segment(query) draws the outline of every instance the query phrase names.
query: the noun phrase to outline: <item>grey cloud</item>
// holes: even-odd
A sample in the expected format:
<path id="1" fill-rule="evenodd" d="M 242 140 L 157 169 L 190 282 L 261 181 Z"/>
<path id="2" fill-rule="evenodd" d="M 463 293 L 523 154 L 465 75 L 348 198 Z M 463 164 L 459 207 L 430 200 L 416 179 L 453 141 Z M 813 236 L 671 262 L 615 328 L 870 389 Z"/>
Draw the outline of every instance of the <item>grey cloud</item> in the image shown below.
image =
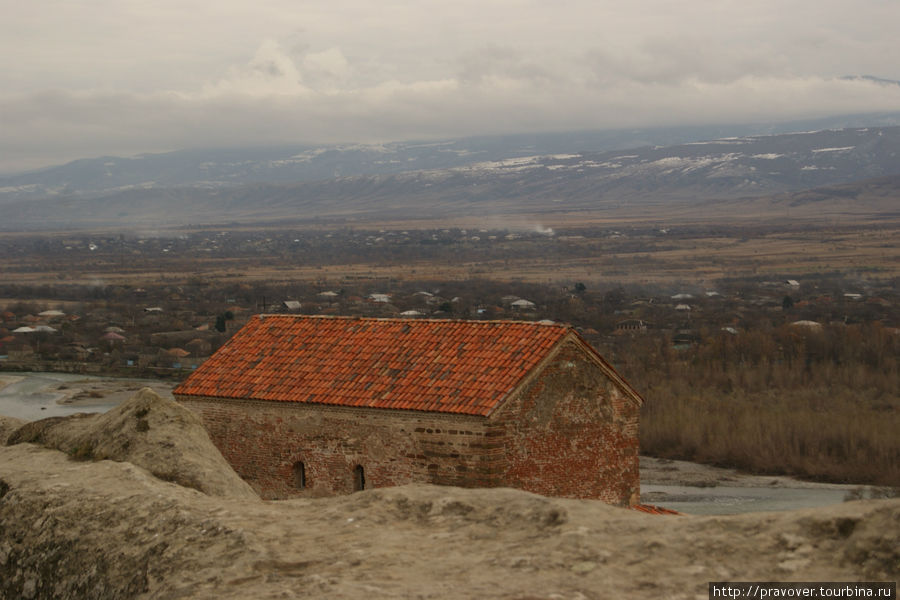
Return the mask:
<path id="1" fill-rule="evenodd" d="M 488 78 L 496 78 L 520 80 L 527 80 L 549 84 L 559 80 L 561 74 L 530 59 L 521 52 L 507 46 L 491 45 L 468 53 L 460 59 L 460 68 L 456 78 L 464 85 L 480 85 Z"/>
<path id="2" fill-rule="evenodd" d="M 900 110 L 899 93 L 883 86 L 838 80 L 841 75 L 871 75 L 900 80 L 900 38 L 894 31 L 900 8 L 895 0 L 814 0 L 741 2 L 646 0 L 632 4 L 609 0 L 570 0 L 560 3 L 507 0 L 371 4 L 355 0 L 254 3 L 232 0 L 217 3 L 164 0 L 139 5 L 100 0 L 100 19 L 75 0 L 50 13 L 41 3 L 20 3 L 0 20 L 0 70 L 6 75 L 0 97 L 0 171 L 90 155 L 123 154 L 201 146 L 278 143 L 379 141 L 489 133 L 811 117 L 837 112 Z"/>
<path id="3" fill-rule="evenodd" d="M 761 42 L 759 48 L 735 50 L 717 47 L 697 37 L 680 36 L 676 37 L 660 37 L 648 40 L 632 48 L 594 48 L 584 54 L 582 59 L 598 83 L 609 84 L 628 80 L 648 84 L 676 85 L 689 81 L 717 84 L 726 84 L 747 77 L 789 77 L 791 71 L 785 58 L 772 52 Z"/>
<path id="4" fill-rule="evenodd" d="M 884 86 L 865 81 L 744 78 L 737 82 L 678 85 L 628 81 L 613 87 L 587 86 L 568 80 L 552 87 L 528 78 L 512 81 L 483 80 L 476 89 L 453 80 L 384 85 L 369 89 L 252 96 L 223 89 L 214 94 L 93 94 L 58 92 L 0 98 L 0 111 L 4 116 L 4 134 L 0 140 L 0 155 L 14 158 L 3 166 L 7 169 L 36 161 L 51 147 L 58 156 L 74 157 L 114 153 L 127 154 L 189 147 L 250 145 L 310 142 L 371 142 L 527 131 L 575 129 L 790 118 L 869 110 L 890 110 L 900 106 L 900 86 Z"/>

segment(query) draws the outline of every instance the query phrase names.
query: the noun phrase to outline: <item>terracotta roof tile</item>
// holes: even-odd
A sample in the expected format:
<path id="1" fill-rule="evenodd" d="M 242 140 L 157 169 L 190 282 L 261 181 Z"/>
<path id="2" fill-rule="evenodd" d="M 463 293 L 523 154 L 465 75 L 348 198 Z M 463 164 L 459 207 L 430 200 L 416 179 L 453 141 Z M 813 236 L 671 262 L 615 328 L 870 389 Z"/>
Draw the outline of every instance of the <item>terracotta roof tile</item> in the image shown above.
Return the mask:
<path id="1" fill-rule="evenodd" d="M 684 514 L 675 510 L 647 504 L 638 504 L 628 507 L 634 510 L 651 514 L 662 515 L 680 515 Z"/>
<path id="2" fill-rule="evenodd" d="M 571 330 L 569 326 L 507 321 L 471 321 L 313 317 L 294 315 L 264 315 L 253 318 L 173 392 L 180 395 L 255 399 L 487 415 Z"/>

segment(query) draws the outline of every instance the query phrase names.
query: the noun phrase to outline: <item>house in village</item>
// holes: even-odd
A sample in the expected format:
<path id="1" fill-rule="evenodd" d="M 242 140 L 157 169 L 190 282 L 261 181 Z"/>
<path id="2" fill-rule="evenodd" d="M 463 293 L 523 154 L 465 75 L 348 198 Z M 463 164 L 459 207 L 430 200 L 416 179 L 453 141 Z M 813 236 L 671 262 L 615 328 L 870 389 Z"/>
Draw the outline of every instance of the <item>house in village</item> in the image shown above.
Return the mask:
<path id="1" fill-rule="evenodd" d="M 638 425 L 641 397 L 571 326 L 525 322 L 355 318 L 288 315 L 260 315 L 253 318 L 174 391 L 176 399 L 200 415 L 215 444 L 237 472 L 266 499 L 348 493 L 355 490 L 416 482 L 471 487 L 513 487 L 545 495 L 600 499 L 616 505 L 635 505 L 639 500 Z"/>
<path id="2" fill-rule="evenodd" d="M 299 312 L 302 306 L 300 301 L 294 300 L 286 300 L 281 303 L 281 310 L 285 312 Z"/>
<path id="3" fill-rule="evenodd" d="M 517 310 L 522 311 L 528 311 L 536 309 L 536 305 L 534 302 L 524 299 L 518 299 L 510 304 L 511 307 Z"/>
<path id="4" fill-rule="evenodd" d="M 616 330 L 620 332 L 645 332 L 649 329 L 650 325 L 648 322 L 640 319 L 625 319 L 616 323 Z"/>

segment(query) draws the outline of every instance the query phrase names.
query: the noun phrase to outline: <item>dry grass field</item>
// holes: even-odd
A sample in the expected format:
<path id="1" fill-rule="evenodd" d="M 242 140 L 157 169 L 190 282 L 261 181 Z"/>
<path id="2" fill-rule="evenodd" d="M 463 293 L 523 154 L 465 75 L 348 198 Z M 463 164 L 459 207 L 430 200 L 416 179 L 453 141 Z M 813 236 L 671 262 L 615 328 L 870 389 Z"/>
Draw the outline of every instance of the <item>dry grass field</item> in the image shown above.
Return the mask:
<path id="1" fill-rule="evenodd" d="M 475 253 L 470 252 L 472 244 L 464 241 L 445 246 L 440 253 L 422 257 L 413 245 L 388 258 L 347 251 L 341 256 L 268 256 L 255 253 L 210 257 L 199 254 L 162 254 L 149 258 L 102 250 L 88 256 L 75 252 L 50 256 L 39 253 L 7 253 L 0 268 L 4 282 L 35 285 L 45 283 L 139 285 L 149 282 L 177 283 L 199 276 L 220 282 L 239 281 L 313 281 L 336 282 L 347 279 L 388 278 L 399 280 L 431 279 L 453 281 L 472 279 L 570 284 L 576 280 L 595 285 L 610 281 L 634 284 L 708 283 L 724 277 L 766 277 L 790 273 L 796 276 L 832 272 L 851 273 L 863 279 L 888 279 L 900 276 L 900 222 L 765 226 L 671 225 L 667 227 L 621 223 L 603 226 L 588 221 L 577 228 L 566 219 L 552 225 L 558 235 L 529 237 L 511 242 L 502 239 Z M 0 235 L 0 241 L 12 247 L 31 244 L 34 236 Z M 369 228 L 373 231 L 411 231 L 410 223 L 382 223 Z M 81 236 L 99 236 L 105 232 L 80 232 Z M 308 232 L 298 228 L 291 233 L 301 237 Z"/>

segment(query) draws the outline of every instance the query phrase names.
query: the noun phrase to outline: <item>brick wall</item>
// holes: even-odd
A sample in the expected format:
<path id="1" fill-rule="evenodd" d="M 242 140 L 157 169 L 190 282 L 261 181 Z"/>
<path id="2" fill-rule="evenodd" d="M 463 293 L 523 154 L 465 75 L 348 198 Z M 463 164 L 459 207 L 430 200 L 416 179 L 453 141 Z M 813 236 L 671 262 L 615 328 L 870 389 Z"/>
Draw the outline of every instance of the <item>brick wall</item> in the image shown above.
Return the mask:
<path id="1" fill-rule="evenodd" d="M 499 477 L 506 485 L 545 495 L 600 499 L 615 505 L 635 504 L 639 501 L 638 428 L 639 406 L 619 389 L 599 366 L 574 342 L 568 343 L 492 417 L 488 437 L 495 445 L 494 455 Z"/>
<path id="2" fill-rule="evenodd" d="M 495 484 L 484 464 L 485 418 L 406 411 L 363 409 L 257 401 L 183 398 L 179 401 L 200 415 L 213 441 L 238 474 L 250 483 L 263 498 L 270 499 L 350 493 L 354 490 L 354 468 L 363 466 L 366 488 L 392 486 L 415 482 L 466 487 L 489 487 Z M 306 488 L 300 489 L 295 479 L 294 465 L 303 462 Z"/>
<path id="3" fill-rule="evenodd" d="M 600 366 L 575 342 L 567 342 L 496 413 L 487 418 L 434 413 L 256 401 L 179 397 L 180 401 L 200 415 L 215 444 L 235 470 L 265 499 L 350 493 L 354 490 L 354 468 L 363 466 L 366 488 L 392 486 L 415 482 L 466 487 L 514 487 L 545 495 L 600 499 L 620 506 L 639 502 L 638 443 L 639 407 L 612 382 Z M 305 487 L 299 487 L 294 470 L 298 462 L 304 463 Z"/>

